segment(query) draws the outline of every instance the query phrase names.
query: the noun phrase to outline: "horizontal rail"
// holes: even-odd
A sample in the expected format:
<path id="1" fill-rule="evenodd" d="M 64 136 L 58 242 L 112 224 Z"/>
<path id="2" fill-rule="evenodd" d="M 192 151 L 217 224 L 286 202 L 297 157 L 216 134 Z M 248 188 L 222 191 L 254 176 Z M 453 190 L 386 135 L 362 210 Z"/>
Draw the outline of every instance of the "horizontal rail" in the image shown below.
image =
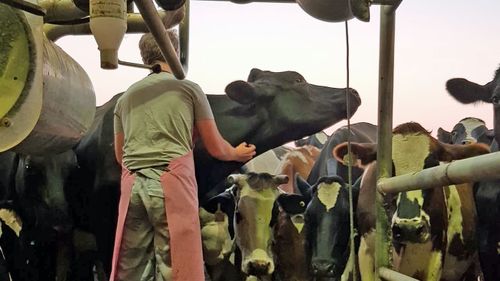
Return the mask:
<path id="1" fill-rule="evenodd" d="M 384 193 L 394 193 L 420 189 L 426 189 L 453 184 L 459 184 L 469 182 L 486 181 L 491 180 L 500 179 L 500 151 L 483 155 L 460 160 L 430 168 L 414 173 L 407 174 L 389 178 L 380 179 L 378 183 L 378 190 Z"/>
<path id="2" fill-rule="evenodd" d="M 379 276 L 388 281 L 419 281 L 419 280 L 405 275 L 400 273 L 384 267 L 380 267 L 379 270 Z"/>

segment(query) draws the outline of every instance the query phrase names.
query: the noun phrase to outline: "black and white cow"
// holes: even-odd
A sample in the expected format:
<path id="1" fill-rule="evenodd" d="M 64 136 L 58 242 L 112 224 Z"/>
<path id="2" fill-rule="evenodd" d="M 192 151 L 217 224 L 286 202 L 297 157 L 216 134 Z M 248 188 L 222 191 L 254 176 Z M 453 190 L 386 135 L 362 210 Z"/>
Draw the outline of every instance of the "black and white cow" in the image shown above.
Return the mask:
<path id="1" fill-rule="evenodd" d="M 500 184 L 500 180 L 482 181 L 477 183 L 475 196 L 479 220 L 480 258 L 485 280 L 490 281 L 500 280 Z M 499 151 L 498 145 L 500 142 L 500 68 L 496 70 L 492 80 L 484 85 L 481 85 L 467 80 L 463 78 L 455 78 L 447 81 L 446 87 L 450 95 L 460 102 L 466 104 L 481 102 L 490 103 L 493 105 L 494 118 L 494 139 L 491 145 L 491 151 L 495 152 Z"/>
<path id="2" fill-rule="evenodd" d="M 490 145 L 494 137 L 494 132 L 486 127 L 486 125 L 484 121 L 478 118 L 472 117 L 466 117 L 458 122 L 453 128 L 451 132 L 447 131 L 440 127 L 437 134 L 438 140 L 444 143 L 457 144 L 467 144 L 474 143 L 478 142 L 483 143 Z"/>
<path id="3" fill-rule="evenodd" d="M 308 184 L 314 184 L 323 176 L 340 176 L 344 181 L 348 182 L 348 167 L 343 164 L 333 157 L 332 152 L 337 145 L 347 141 L 350 136 L 350 141 L 364 143 L 375 143 L 377 134 L 377 126 L 366 122 L 361 122 L 357 123 L 351 124 L 350 131 L 347 126 L 341 127 L 331 134 L 321 152 L 313 167 L 307 180 Z M 360 177 L 363 172 L 363 170 L 357 167 L 352 167 L 352 181 L 355 182 Z"/>
<path id="4" fill-rule="evenodd" d="M 345 89 L 338 89 L 310 84 L 299 73 L 291 71 L 273 72 L 253 69 L 246 81 L 236 81 L 229 84 L 226 88 L 227 95 L 207 95 L 218 127 L 225 139 L 234 145 L 243 141 L 256 145 L 258 154 L 297 139 L 313 134 L 334 124 L 347 117 Z M 106 270 L 110 268 L 119 193 L 120 167 L 114 159 L 113 140 L 113 109 L 119 94 L 97 109 L 94 123 L 87 134 L 76 147 L 76 151 L 81 169 L 82 184 L 88 187 L 91 205 L 89 219 L 97 239 L 97 245 Z M 224 186 L 219 184 L 230 174 L 242 166 L 242 163 L 219 161 L 209 156 L 200 141 L 195 146 L 194 154 L 200 202 L 202 204 L 212 197 L 223 191 Z M 359 107 L 361 101 L 356 91 L 350 89 L 352 113 Z"/>
<path id="5" fill-rule="evenodd" d="M 433 281 L 444 280 L 449 281 L 476 280 L 481 275 L 477 254 L 476 219 L 476 210 L 473 196 L 472 183 L 439 187 L 425 190 L 416 190 L 385 195 L 384 203 L 392 234 L 393 269 L 418 280 Z M 489 149 L 485 144 L 452 145 L 439 142 L 417 123 L 410 122 L 400 125 L 393 130 L 392 145 L 393 176 L 417 172 L 423 169 L 439 165 L 441 161 L 447 162 L 487 153 Z M 367 165 L 362 178 L 356 213 L 361 240 L 358 254 L 362 280 L 374 280 L 374 246 L 375 224 L 374 202 L 376 193 L 376 144 L 364 144 L 352 143 L 352 152 L 363 164 Z M 335 157 L 342 162 L 347 151 L 345 142 L 335 149 Z"/>

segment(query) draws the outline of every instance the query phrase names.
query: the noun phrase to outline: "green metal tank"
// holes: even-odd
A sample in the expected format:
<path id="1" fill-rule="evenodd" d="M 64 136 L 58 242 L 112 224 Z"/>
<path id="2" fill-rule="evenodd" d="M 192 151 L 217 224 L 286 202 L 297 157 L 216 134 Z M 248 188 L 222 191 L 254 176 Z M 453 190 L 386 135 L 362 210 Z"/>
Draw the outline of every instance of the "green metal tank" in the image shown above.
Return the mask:
<path id="1" fill-rule="evenodd" d="M 26 154 L 45 154 L 62 152 L 74 146 L 86 132 L 92 123 L 94 117 L 96 106 L 95 94 L 90 79 L 82 67 L 60 48 L 45 37 L 42 30 L 43 18 L 16 9 L 0 3 L 0 152 L 10 150 Z"/>

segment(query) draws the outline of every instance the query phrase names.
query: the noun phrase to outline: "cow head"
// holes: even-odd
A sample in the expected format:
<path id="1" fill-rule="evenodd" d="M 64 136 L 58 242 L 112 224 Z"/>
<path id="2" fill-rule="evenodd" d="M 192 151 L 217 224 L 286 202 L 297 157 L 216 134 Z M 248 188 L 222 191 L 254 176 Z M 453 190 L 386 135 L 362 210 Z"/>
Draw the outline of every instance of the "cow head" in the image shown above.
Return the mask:
<path id="1" fill-rule="evenodd" d="M 303 76 L 293 71 L 278 72 L 264 71 L 253 68 L 250 73 L 247 81 L 236 81 L 228 84 L 225 90 L 228 97 L 239 104 L 236 118 L 241 117 L 247 118 L 247 124 L 240 124 L 242 130 L 247 130 L 246 139 L 249 143 L 260 144 L 262 139 L 272 139 L 272 142 L 285 143 L 313 134 L 347 117 L 346 102 L 346 91 L 351 97 L 350 109 L 351 115 L 355 113 L 361 102 L 358 93 L 352 89 L 347 90 L 314 85 L 307 82 Z M 258 153 L 265 151 L 275 146 L 267 147 L 265 143 L 257 145 Z M 250 125 L 254 128 L 243 128 Z M 258 130 L 260 134 L 252 134 Z"/>
<path id="2" fill-rule="evenodd" d="M 224 213 L 219 205 L 216 210 L 212 213 L 202 208 L 199 210 L 201 229 L 203 252 L 204 260 L 207 265 L 214 265 L 218 264 L 231 255 L 233 248 L 232 250 L 233 241 L 229 232 L 229 222 L 228 215 Z"/>
<path id="3" fill-rule="evenodd" d="M 279 207 L 279 214 L 274 229 L 274 246 L 275 260 L 277 265 L 276 272 L 281 280 L 302 281 L 311 280 L 308 270 L 307 261 L 305 251 L 306 235 L 304 214 L 308 202 L 307 197 L 299 194 L 291 194 L 283 193 L 278 196 L 277 200 Z"/>
<path id="4" fill-rule="evenodd" d="M 350 235 L 349 222 L 349 204 L 348 191 L 343 180 L 339 177 L 335 176 L 321 177 L 316 184 L 311 187 L 312 197 L 307 207 L 305 214 L 305 218 L 307 233 L 307 244 L 306 251 L 310 264 L 311 274 L 317 278 L 331 278 L 335 279 L 340 278 L 345 268 L 349 254 L 349 239 Z"/>
<path id="5" fill-rule="evenodd" d="M 20 156 L 16 175 L 16 193 L 22 204 L 24 209 L 31 209 L 27 212 L 32 213 L 22 218 L 29 220 L 33 225 L 42 223 L 49 224 L 57 230 L 62 230 L 61 227 L 66 228 L 70 225 L 67 202 L 65 196 L 65 187 L 67 187 L 75 170 L 78 169 L 78 165 L 75 153 L 71 150 L 59 154 L 47 156 L 23 155 Z"/>
<path id="6" fill-rule="evenodd" d="M 467 144 L 479 142 L 489 144 L 491 144 L 494 134 L 492 131 L 487 129 L 483 120 L 473 117 L 468 117 L 463 119 L 458 123 L 454 126 L 451 132 L 449 132 L 441 128 L 438 129 L 438 140 L 444 143 L 455 144 Z"/>
<path id="7" fill-rule="evenodd" d="M 491 103 L 493 105 L 494 117 L 494 125 L 495 139 L 497 143 L 500 143 L 500 67 L 495 73 L 493 80 L 484 85 L 480 85 L 462 78 L 456 78 L 448 80 L 446 84 L 446 88 L 450 95 L 461 103 L 465 104 L 481 102 Z"/>
<path id="8" fill-rule="evenodd" d="M 247 274 L 257 276 L 270 275 L 274 270 L 274 264 L 272 250 L 272 228 L 275 223 L 277 210 L 275 201 L 279 193 L 278 186 L 288 181 L 288 177 L 284 176 L 275 176 L 265 173 L 258 174 L 254 173 L 245 174 L 230 175 L 227 182 L 234 185 L 235 204 L 234 223 L 236 243 L 242 254 L 242 271 Z"/>
<path id="9" fill-rule="evenodd" d="M 394 211 L 391 222 L 393 241 L 396 245 L 402 245 L 406 243 L 422 243 L 429 242 L 432 236 L 432 243 L 440 243 L 438 236 L 442 239 L 446 212 L 443 205 L 444 199 L 443 189 L 435 188 L 424 190 L 416 190 L 398 193 L 389 203 L 394 207 Z M 441 161 L 447 162 L 488 153 L 490 148 L 484 144 L 452 145 L 442 143 L 433 138 L 423 127 L 416 123 L 410 122 L 396 127 L 393 132 L 392 145 L 393 176 L 417 172 L 423 169 L 439 165 Z M 364 145 L 356 143 L 351 143 L 351 150 L 361 163 L 368 163 L 376 159 L 376 145 Z M 346 154 L 347 143 L 337 146 L 335 155 L 339 160 L 343 160 Z"/>

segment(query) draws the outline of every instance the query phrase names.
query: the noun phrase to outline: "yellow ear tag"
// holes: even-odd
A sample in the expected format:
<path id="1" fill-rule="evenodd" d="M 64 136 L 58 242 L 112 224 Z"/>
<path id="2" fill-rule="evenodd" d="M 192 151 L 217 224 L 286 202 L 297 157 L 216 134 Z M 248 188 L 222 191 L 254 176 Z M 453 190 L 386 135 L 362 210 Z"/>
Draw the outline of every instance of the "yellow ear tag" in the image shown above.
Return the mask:
<path id="1" fill-rule="evenodd" d="M 357 162 L 358 158 L 357 159 L 356 155 L 351 152 L 344 155 L 343 160 L 343 164 L 346 165 L 353 165 Z M 350 161 L 351 159 L 352 161 L 352 162 Z"/>

